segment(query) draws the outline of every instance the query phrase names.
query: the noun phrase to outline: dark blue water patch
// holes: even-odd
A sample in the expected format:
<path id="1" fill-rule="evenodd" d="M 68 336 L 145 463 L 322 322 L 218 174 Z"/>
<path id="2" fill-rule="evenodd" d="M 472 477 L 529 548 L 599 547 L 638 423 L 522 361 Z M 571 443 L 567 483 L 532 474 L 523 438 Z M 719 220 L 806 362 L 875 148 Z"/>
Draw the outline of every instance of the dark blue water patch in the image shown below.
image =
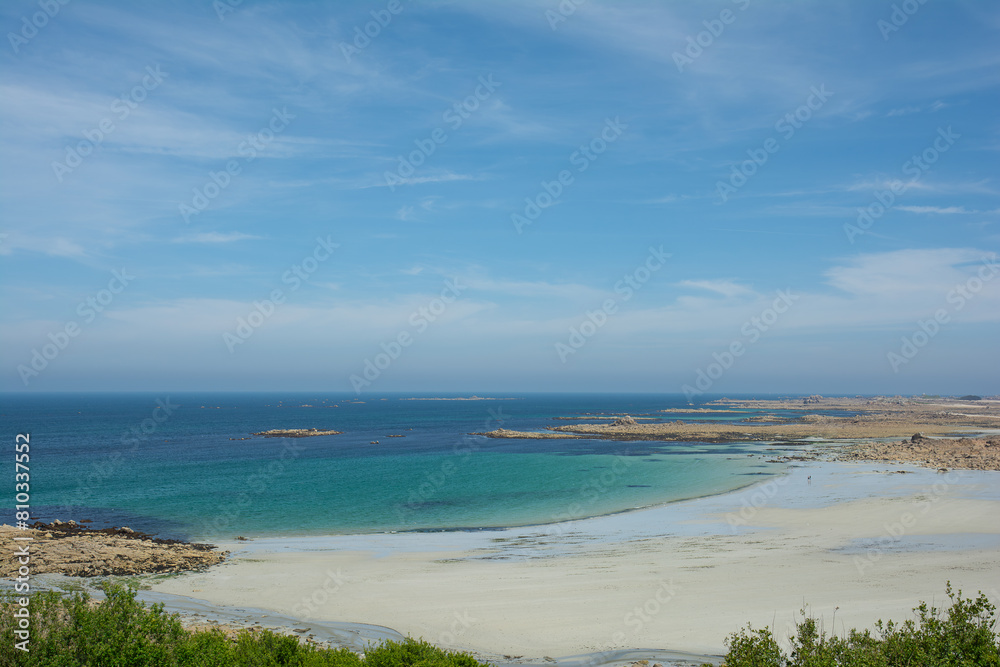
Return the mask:
<path id="1" fill-rule="evenodd" d="M 89 529 L 95 529 L 128 527 L 136 531 L 168 539 L 190 540 L 192 536 L 186 524 L 156 516 L 140 515 L 125 510 L 102 507 L 75 507 L 43 505 L 31 508 L 29 524 L 37 520 L 47 524 L 55 520 L 66 521 L 72 519 Z M 15 525 L 15 509 L 0 508 L 0 523 Z"/>

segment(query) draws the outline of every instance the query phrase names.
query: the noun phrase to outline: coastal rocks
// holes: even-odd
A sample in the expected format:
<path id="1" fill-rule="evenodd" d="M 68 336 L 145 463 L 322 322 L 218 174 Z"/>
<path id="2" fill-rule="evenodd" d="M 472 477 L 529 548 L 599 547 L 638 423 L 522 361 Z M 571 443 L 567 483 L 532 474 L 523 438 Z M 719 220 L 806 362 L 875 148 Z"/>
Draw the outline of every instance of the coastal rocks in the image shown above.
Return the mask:
<path id="1" fill-rule="evenodd" d="M 761 411 L 760 421 L 737 423 L 724 421 L 687 421 L 683 424 L 642 422 L 635 424 L 595 423 L 579 423 L 548 428 L 553 431 L 603 439 L 703 442 L 776 441 L 794 441 L 809 437 L 833 440 L 850 439 L 907 437 L 917 431 L 931 436 L 942 436 L 954 433 L 957 428 L 997 429 L 1000 419 L 994 403 L 962 404 L 961 412 L 943 411 L 941 407 L 953 407 L 955 402 L 947 399 L 896 402 L 891 399 L 835 398 L 822 398 L 822 405 L 802 406 L 803 399 L 756 400 L 723 402 L 718 400 L 708 403 L 713 406 L 730 406 L 735 409 Z M 799 413 L 788 416 L 773 414 L 776 410 Z M 833 410 L 847 415 L 826 413 Z"/>
<path id="2" fill-rule="evenodd" d="M 556 439 L 575 438 L 575 435 L 560 433 L 547 433 L 525 432 L 516 431 L 502 428 L 499 428 L 493 431 L 471 433 L 468 435 L 477 435 L 490 438 L 509 439 Z"/>
<path id="3" fill-rule="evenodd" d="M 907 440 L 896 442 L 872 442 L 849 447 L 838 459 L 846 461 L 887 461 L 911 463 L 940 470 L 955 469 L 990 470 L 1000 470 L 1000 436 L 991 436 L 983 438 L 941 439 L 923 437 L 918 434 Z"/>
<path id="4" fill-rule="evenodd" d="M 77 525 L 72 521 L 65 523 L 55 521 L 50 524 L 35 522 L 27 531 L 5 525 L 0 526 L 0 541 L 9 542 L 15 537 L 30 537 L 31 567 L 32 574 L 58 573 L 70 576 L 97 576 L 179 572 L 203 569 L 223 561 L 229 552 L 218 552 L 213 545 L 187 543 L 182 541 L 156 538 L 124 527 L 92 530 Z M 8 550 L 0 559 L 0 577 L 17 576 L 19 564 L 13 550 Z"/>
<path id="5" fill-rule="evenodd" d="M 342 432 L 334 430 L 320 430 L 313 427 L 308 429 L 273 429 L 255 433 L 252 435 L 268 438 L 282 437 L 293 438 L 299 438 L 317 436 L 342 434 Z"/>
<path id="6" fill-rule="evenodd" d="M 623 417 L 619 418 L 612 422 L 612 426 L 626 426 L 637 425 L 638 422 L 635 419 L 628 415 L 624 415 Z"/>

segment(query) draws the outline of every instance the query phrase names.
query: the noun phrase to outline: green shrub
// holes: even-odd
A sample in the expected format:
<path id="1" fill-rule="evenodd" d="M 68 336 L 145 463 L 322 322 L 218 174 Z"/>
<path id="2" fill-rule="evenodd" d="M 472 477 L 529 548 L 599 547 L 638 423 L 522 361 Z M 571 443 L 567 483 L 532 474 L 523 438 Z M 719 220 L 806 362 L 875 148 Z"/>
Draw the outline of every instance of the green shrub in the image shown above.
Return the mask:
<path id="1" fill-rule="evenodd" d="M 324 649 L 300 643 L 298 637 L 281 635 L 269 631 L 255 632 L 243 631 L 234 642 L 218 630 L 191 632 L 184 629 L 177 616 L 165 613 L 162 604 L 147 605 L 135 599 L 135 588 L 108 583 L 104 588 L 106 601 L 95 606 L 87 592 L 62 593 L 42 591 L 31 596 L 30 652 L 15 649 L 17 623 L 13 615 L 15 594 L 0 594 L 0 666 L 49 667 L 456 667 L 488 667 L 469 655 L 441 650 L 425 642 L 409 639 L 399 642 L 386 642 L 369 650 L 363 660 L 346 648 Z"/>
<path id="2" fill-rule="evenodd" d="M 878 621 L 875 625 L 876 637 L 869 631 L 851 630 L 846 637 L 828 636 L 818 629 L 815 617 L 805 617 L 796 625 L 796 635 L 790 638 L 791 652 L 786 656 L 769 629 L 754 630 L 750 627 L 733 634 L 726 641 L 728 650 L 725 667 L 1000 667 L 1000 639 L 996 632 L 996 609 L 981 592 L 975 600 L 963 598 L 960 590 L 954 594 L 949 581 L 945 590 L 952 605 L 945 611 L 921 602 L 914 610 L 916 617 L 900 624 Z"/>
<path id="3" fill-rule="evenodd" d="M 441 650 L 422 640 L 408 638 L 401 642 L 387 642 L 366 652 L 364 662 L 364 667 L 478 667 L 483 665 L 470 655 Z"/>

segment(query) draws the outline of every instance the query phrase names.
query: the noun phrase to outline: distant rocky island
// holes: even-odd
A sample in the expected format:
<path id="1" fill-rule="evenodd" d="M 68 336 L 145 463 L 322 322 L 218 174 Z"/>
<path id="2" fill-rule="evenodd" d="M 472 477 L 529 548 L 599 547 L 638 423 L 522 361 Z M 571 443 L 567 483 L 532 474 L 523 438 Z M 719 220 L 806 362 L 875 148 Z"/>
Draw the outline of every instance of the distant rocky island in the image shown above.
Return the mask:
<path id="1" fill-rule="evenodd" d="M 481 397 L 473 395 L 469 397 L 412 397 L 402 398 L 398 400 L 427 401 L 469 401 L 492 400 L 522 400 L 524 399 L 513 397 Z"/>
<path id="2" fill-rule="evenodd" d="M 314 428 L 304 429 L 300 428 L 298 429 L 273 429 L 255 433 L 252 435 L 268 438 L 282 437 L 293 438 L 299 438 L 317 436 L 342 434 L 342 432 L 334 430 L 321 430 Z"/>

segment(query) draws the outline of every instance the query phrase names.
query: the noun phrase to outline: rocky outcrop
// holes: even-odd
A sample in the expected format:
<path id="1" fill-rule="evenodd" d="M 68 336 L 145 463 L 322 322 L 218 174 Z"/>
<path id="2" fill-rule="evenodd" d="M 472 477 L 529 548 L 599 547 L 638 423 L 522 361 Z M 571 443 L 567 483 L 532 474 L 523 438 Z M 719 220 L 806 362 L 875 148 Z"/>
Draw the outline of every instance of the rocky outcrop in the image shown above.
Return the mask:
<path id="1" fill-rule="evenodd" d="M 612 426 L 628 426 L 635 425 L 638 423 L 635 419 L 628 415 L 624 415 L 623 417 L 619 418 L 612 422 Z"/>
<path id="2" fill-rule="evenodd" d="M 1000 436 L 991 436 L 983 438 L 966 438 L 956 439 L 930 438 L 917 434 L 908 439 L 897 442 L 871 442 L 849 447 L 838 459 L 849 461 L 878 461 L 911 463 L 927 467 L 984 470 L 1000 470 Z"/>
<path id="3" fill-rule="evenodd" d="M 759 441 L 764 440 L 796 441 L 809 437 L 818 437 L 831 440 L 908 437 L 915 432 L 933 436 L 953 436 L 958 429 L 996 429 L 1000 424 L 1000 404 L 984 401 L 976 404 L 960 403 L 945 399 L 930 401 L 907 400 L 904 404 L 895 403 L 895 399 L 837 398 L 824 397 L 819 404 L 802 405 L 803 398 L 791 399 L 735 401 L 726 404 L 714 400 L 711 405 L 728 405 L 741 410 L 756 410 L 763 413 L 751 422 L 707 421 L 688 421 L 684 423 L 650 423 L 637 420 L 635 424 L 617 423 L 577 423 L 547 428 L 555 432 L 576 434 L 583 437 L 619 440 L 643 440 L 717 442 Z M 823 410 L 853 413 L 846 416 L 821 413 Z M 774 414 L 779 410 L 786 414 Z"/>
<path id="4" fill-rule="evenodd" d="M 127 527 L 89 530 L 72 522 L 55 521 L 49 524 L 36 522 L 24 530 L 6 525 L 0 526 L 0 540 L 7 544 L 27 545 L 29 552 L 29 566 L 31 574 L 56 573 L 73 576 L 133 575 L 151 573 L 169 573 L 203 569 L 223 561 L 228 554 L 209 544 L 194 544 L 176 540 L 158 538 L 132 530 Z M 0 558 L 0 577 L 16 576 L 20 565 L 13 549 L 7 549 Z M 32 537 L 30 541 L 13 541 L 13 537 Z"/>
<path id="5" fill-rule="evenodd" d="M 475 435 L 484 436 L 489 438 L 512 439 L 557 439 L 574 438 L 577 436 L 563 433 L 550 433 L 524 432 L 511 430 L 502 428 L 498 428 L 493 431 L 470 433 L 470 435 Z"/>
<path id="6" fill-rule="evenodd" d="M 334 430 L 321 430 L 314 428 L 308 429 L 275 429 L 254 433 L 254 435 L 269 438 L 281 437 L 296 438 L 341 434 L 342 432 Z"/>

